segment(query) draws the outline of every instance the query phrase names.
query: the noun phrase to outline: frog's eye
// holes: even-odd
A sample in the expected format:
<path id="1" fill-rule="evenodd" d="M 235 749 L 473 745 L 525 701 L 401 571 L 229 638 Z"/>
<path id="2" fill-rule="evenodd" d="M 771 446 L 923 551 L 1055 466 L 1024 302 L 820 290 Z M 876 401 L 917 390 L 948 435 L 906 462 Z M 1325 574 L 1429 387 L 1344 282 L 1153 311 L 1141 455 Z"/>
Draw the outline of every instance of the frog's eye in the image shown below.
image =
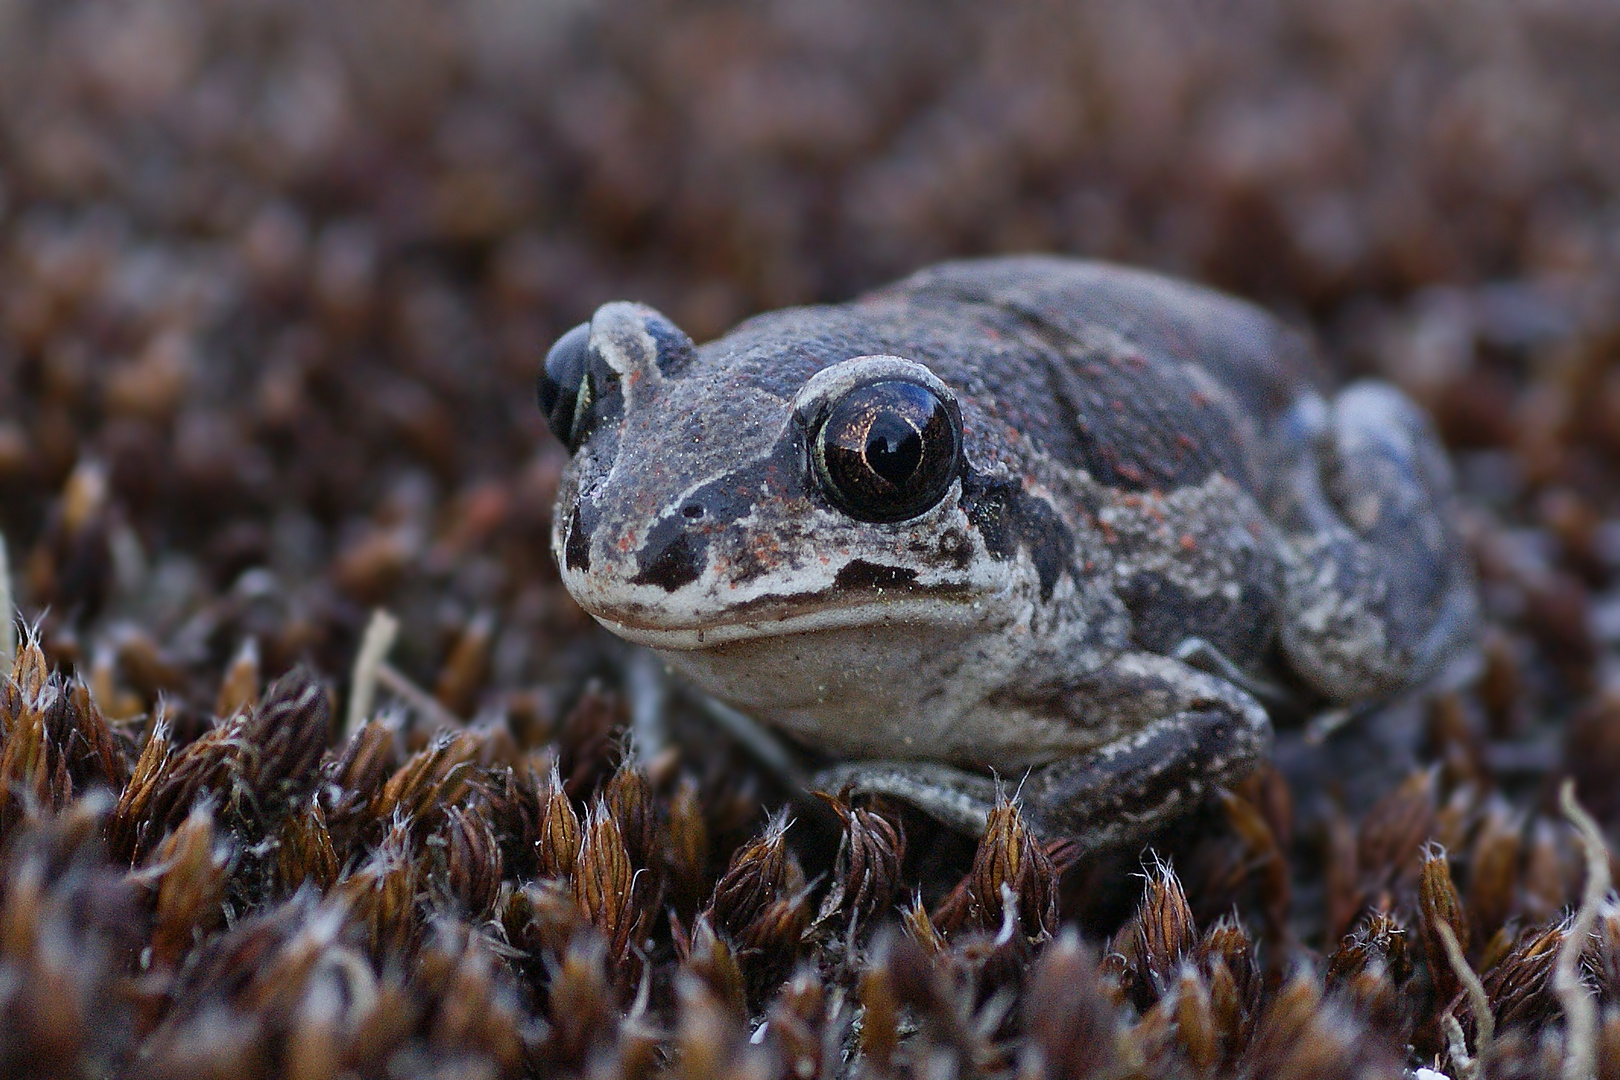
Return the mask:
<path id="1" fill-rule="evenodd" d="M 930 387 L 905 379 L 884 379 L 856 385 L 828 404 L 812 434 L 811 447 L 817 481 L 830 501 L 858 520 L 877 523 L 897 522 L 919 515 L 940 502 L 960 470 L 962 443 L 959 417 L 954 408 Z"/>
<path id="2" fill-rule="evenodd" d="M 538 404 L 552 430 L 571 452 L 577 451 L 589 429 L 593 395 L 591 381 L 588 376 L 591 324 L 587 322 L 568 330 L 550 349 L 537 381 Z"/>

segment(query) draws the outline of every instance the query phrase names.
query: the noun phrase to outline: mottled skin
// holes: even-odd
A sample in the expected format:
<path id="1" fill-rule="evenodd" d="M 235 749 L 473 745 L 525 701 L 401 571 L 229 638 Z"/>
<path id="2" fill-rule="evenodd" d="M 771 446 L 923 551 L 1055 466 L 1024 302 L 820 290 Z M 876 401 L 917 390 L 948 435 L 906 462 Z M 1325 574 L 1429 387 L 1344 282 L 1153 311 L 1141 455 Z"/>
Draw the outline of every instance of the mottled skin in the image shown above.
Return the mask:
<path id="1" fill-rule="evenodd" d="M 849 304 L 769 312 L 698 349 L 651 308 L 621 303 L 599 308 L 590 325 L 590 352 L 605 387 L 560 490 L 553 543 L 567 588 L 609 630 L 654 648 L 702 688 L 839 762 L 817 781 L 897 795 L 966 830 L 979 826 L 995 792 L 991 770 L 1017 783 L 1035 828 L 1093 849 L 1129 841 L 1248 770 L 1267 749 L 1271 723 L 1255 692 L 1282 683 L 1322 704 L 1374 702 L 1425 679 L 1472 646 L 1477 620 L 1474 579 L 1454 526 L 1449 470 L 1422 414 L 1390 386 L 1362 382 L 1328 398 L 1308 343 L 1256 308 L 1201 288 L 1122 268 L 1055 257 L 943 263 Z M 806 417 L 851 382 L 923 365 L 960 406 L 965 464 L 941 503 L 894 525 L 857 522 L 828 501 L 808 463 Z"/>

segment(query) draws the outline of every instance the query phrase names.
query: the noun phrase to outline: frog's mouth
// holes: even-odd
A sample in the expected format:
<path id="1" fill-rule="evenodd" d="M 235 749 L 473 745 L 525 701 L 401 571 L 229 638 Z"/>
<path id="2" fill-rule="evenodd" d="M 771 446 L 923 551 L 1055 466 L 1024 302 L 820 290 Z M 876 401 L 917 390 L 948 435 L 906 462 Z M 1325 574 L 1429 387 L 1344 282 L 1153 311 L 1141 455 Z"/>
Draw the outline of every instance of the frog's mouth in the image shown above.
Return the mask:
<path id="1" fill-rule="evenodd" d="M 630 642 L 661 650 L 688 651 L 712 649 L 738 642 L 884 627 L 914 627 L 920 630 L 973 626 L 988 617 L 983 591 L 958 584 L 903 592 L 879 589 L 864 597 L 852 597 L 845 593 L 830 595 L 766 596 L 739 606 L 719 618 L 672 618 L 668 612 L 587 611 L 605 628 Z"/>

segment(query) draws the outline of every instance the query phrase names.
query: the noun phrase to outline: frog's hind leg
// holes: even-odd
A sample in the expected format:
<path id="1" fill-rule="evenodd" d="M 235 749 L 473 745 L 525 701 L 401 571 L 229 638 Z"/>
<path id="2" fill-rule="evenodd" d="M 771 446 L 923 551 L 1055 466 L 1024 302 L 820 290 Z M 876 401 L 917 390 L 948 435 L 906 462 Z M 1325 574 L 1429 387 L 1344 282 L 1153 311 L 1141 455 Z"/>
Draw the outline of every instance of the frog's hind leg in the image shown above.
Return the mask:
<path id="1" fill-rule="evenodd" d="M 1387 384 L 1368 381 L 1350 386 L 1327 405 L 1314 397 L 1295 409 L 1288 436 L 1301 442 L 1288 456 L 1295 464 L 1280 475 L 1273 503 L 1277 518 L 1290 536 L 1281 644 L 1293 667 L 1309 684 L 1333 700 L 1344 702 L 1384 696 L 1441 674 L 1452 661 L 1471 653 L 1478 631 L 1479 612 L 1474 572 L 1457 527 L 1449 465 L 1427 418 L 1404 394 Z"/>
<path id="2" fill-rule="evenodd" d="M 1099 725 L 1113 706 L 1147 712 L 1112 718 L 1129 722 L 1118 737 L 1094 750 L 1000 779 L 929 761 L 862 761 L 842 763 L 816 775 L 814 783 L 832 792 L 846 787 L 901 799 L 944 823 L 974 836 L 982 833 L 1001 784 L 1015 790 L 1031 828 L 1044 839 L 1067 838 L 1085 855 L 1143 842 L 1156 828 L 1199 804 L 1215 788 L 1242 779 L 1268 751 L 1272 734 L 1265 710 L 1240 689 L 1169 658 L 1133 652 L 1070 691 L 1078 715 L 1091 714 Z"/>
<path id="3" fill-rule="evenodd" d="M 1083 756 L 1038 767 L 1021 776 L 997 779 L 938 763 L 913 761 L 865 761 L 841 763 L 815 775 L 814 782 L 819 789 L 885 795 L 909 803 L 942 823 L 970 835 L 981 835 L 1001 789 L 1016 795 L 1035 834 L 1047 839 L 1066 838 L 1084 855 L 1142 842 L 1159 826 L 1198 805 L 1209 791 L 1242 778 L 1265 753 L 1270 733 L 1263 720 L 1234 724 L 1232 715 L 1214 708 L 1172 715 L 1137 734 Z"/>

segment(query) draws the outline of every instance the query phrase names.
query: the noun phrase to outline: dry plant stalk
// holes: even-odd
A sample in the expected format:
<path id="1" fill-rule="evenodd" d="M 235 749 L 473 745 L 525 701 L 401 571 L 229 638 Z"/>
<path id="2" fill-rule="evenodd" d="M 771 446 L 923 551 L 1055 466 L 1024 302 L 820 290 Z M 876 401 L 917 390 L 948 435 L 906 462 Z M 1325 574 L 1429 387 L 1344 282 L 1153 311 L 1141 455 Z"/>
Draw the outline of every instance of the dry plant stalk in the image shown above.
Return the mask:
<path id="1" fill-rule="evenodd" d="M 365 631 L 353 670 L 350 699 L 342 737 L 345 742 L 357 731 L 367 718 L 374 702 L 380 670 L 397 637 L 399 629 L 398 620 L 388 612 L 380 608 L 373 611 Z"/>
<path id="2" fill-rule="evenodd" d="M 9 562 L 5 535 L 0 532 L 0 678 L 8 677 L 13 669 L 16 653 L 16 613 L 13 600 Z"/>
<path id="3" fill-rule="evenodd" d="M 1466 994 L 1473 1012 L 1476 1028 L 1475 1054 L 1471 1058 L 1467 1057 L 1461 1027 L 1449 1011 L 1443 1018 L 1452 1042 L 1452 1056 L 1464 1076 L 1478 1075 L 1478 1063 L 1491 1059 L 1494 1040 L 1494 1019 L 1486 991 L 1478 976 L 1468 963 L 1457 937 L 1450 925 L 1443 921 L 1435 923 L 1435 930 L 1442 945 L 1451 970 Z"/>
<path id="4" fill-rule="evenodd" d="M 1601 830 L 1575 799 L 1574 780 L 1565 780 L 1560 789 L 1560 807 L 1579 836 L 1586 862 L 1586 879 L 1579 908 L 1558 952 L 1552 983 L 1565 1015 L 1565 1053 L 1562 1072 L 1563 1080 L 1588 1080 L 1596 1075 L 1597 1005 L 1581 977 L 1579 968 L 1583 951 L 1591 937 L 1599 913 L 1611 886 L 1609 857 Z"/>

